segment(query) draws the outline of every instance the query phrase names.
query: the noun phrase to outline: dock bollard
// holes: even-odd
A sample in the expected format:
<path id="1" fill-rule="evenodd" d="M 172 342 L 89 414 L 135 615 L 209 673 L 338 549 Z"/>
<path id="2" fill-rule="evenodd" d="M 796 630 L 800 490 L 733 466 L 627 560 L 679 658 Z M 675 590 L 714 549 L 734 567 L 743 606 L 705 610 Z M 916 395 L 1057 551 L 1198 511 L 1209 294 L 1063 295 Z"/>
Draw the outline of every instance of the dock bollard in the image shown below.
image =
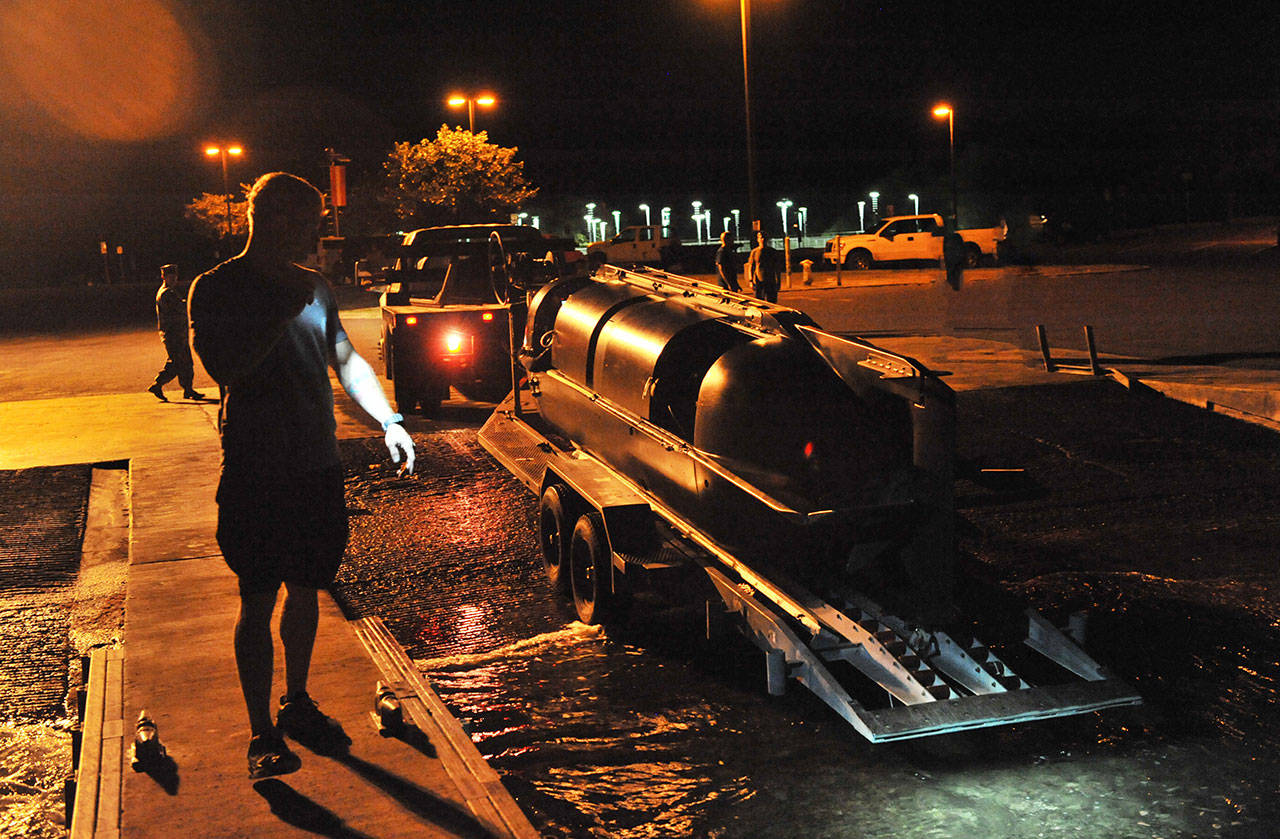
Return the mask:
<path id="1" fill-rule="evenodd" d="M 136 772 L 140 772 L 157 767 L 163 762 L 167 755 L 166 750 L 158 736 L 158 729 L 155 723 L 149 716 L 146 710 L 142 710 L 139 716 L 132 751 L 131 767 Z"/>
<path id="2" fill-rule="evenodd" d="M 380 681 L 376 683 L 375 694 L 375 712 L 370 714 L 379 733 L 385 737 L 393 736 L 404 728 L 403 709 L 401 703 L 392 688 Z"/>

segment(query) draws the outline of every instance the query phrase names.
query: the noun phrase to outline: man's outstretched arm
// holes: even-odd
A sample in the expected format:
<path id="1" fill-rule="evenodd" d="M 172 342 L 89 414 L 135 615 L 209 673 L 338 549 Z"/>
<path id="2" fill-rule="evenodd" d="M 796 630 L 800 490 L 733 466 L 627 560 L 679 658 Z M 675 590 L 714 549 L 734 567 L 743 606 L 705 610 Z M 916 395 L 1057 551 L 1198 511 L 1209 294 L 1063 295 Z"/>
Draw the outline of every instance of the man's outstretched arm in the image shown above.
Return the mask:
<path id="1" fill-rule="evenodd" d="M 415 455 L 413 442 L 407 431 L 397 422 L 388 422 L 395 412 L 386 398 L 377 375 L 372 368 L 355 350 L 349 340 L 341 340 L 335 345 L 333 366 L 343 388 L 359 406 L 384 428 L 386 444 L 393 462 L 399 464 L 403 458 L 403 471 L 409 473 L 413 472 Z"/>

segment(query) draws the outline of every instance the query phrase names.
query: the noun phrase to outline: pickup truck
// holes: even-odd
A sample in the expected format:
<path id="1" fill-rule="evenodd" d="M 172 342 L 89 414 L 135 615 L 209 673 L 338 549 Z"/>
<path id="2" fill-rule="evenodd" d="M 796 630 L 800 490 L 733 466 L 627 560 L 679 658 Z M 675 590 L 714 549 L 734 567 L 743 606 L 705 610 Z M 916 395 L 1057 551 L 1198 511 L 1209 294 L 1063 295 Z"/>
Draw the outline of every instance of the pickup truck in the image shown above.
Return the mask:
<path id="1" fill-rule="evenodd" d="M 681 255 L 681 242 L 670 235 L 664 235 L 664 227 L 650 226 L 626 226 L 614 237 L 606 241 L 590 243 L 587 247 L 587 262 L 594 268 L 606 263 L 623 266 L 636 265 L 654 265 L 666 267 L 678 261 Z"/>
<path id="2" fill-rule="evenodd" d="M 833 264 L 839 264 L 846 268 L 867 269 L 878 262 L 917 260 L 941 261 L 943 250 L 944 227 L 942 217 L 937 214 L 888 217 L 874 233 L 852 234 L 840 234 L 827 241 L 824 259 Z M 996 259 L 998 242 L 1004 240 L 1007 230 L 1005 225 L 991 228 L 963 229 L 957 231 L 965 243 L 966 267 L 976 267 L 985 258 Z"/>

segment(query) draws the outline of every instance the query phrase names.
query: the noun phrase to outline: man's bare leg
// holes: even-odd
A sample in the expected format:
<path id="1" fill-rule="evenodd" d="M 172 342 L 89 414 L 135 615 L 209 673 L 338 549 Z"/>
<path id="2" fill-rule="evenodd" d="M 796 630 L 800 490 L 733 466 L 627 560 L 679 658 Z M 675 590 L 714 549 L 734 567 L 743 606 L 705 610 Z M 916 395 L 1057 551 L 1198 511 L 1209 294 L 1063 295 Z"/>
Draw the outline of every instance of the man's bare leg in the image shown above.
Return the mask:
<path id="1" fill-rule="evenodd" d="M 278 589 L 247 591 L 242 587 L 240 593 L 240 610 L 235 629 L 234 647 L 239 678 L 247 709 L 252 736 L 271 733 L 274 728 L 271 713 L 271 689 L 274 665 L 270 624 Z"/>
<path id="2" fill-rule="evenodd" d="M 318 595 L 316 589 L 286 582 L 286 596 L 283 607 L 280 629 L 280 633 L 285 655 L 286 696 L 293 697 L 306 691 L 310 664 L 318 625 Z"/>

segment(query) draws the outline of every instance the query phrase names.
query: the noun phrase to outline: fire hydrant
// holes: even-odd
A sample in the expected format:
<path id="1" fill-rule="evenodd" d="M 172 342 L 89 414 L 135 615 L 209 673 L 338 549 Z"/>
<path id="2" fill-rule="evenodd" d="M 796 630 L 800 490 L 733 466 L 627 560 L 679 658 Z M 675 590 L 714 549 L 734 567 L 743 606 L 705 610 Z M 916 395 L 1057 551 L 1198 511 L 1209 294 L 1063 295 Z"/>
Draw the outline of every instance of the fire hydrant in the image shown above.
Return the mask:
<path id="1" fill-rule="evenodd" d="M 801 260 L 803 283 L 806 287 L 813 283 L 812 272 L 813 260 L 809 259 Z"/>

